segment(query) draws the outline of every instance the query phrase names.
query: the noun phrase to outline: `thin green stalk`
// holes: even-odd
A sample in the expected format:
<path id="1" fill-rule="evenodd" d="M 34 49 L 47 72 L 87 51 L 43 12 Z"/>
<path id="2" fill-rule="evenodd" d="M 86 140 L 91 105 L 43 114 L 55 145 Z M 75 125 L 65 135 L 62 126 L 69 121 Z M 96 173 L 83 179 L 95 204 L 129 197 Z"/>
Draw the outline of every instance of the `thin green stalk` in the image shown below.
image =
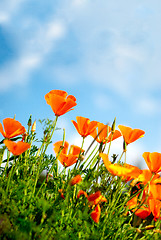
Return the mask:
<path id="1" fill-rule="evenodd" d="M 6 193 L 8 193 L 10 182 L 13 175 L 14 169 L 15 171 L 16 162 L 16 158 L 14 155 L 14 158 L 12 166 L 10 171 L 8 175 L 9 175 L 8 178 L 6 190 Z"/>
<path id="2" fill-rule="evenodd" d="M 52 131 L 50 136 L 47 142 L 46 143 L 45 148 L 41 154 L 39 160 L 39 162 L 36 175 L 34 186 L 33 191 L 33 193 L 32 196 L 35 192 L 37 183 L 40 173 L 40 168 L 43 157 L 47 149 L 48 145 L 49 145 L 54 132 L 56 127 L 57 119 L 58 121 L 58 116 L 56 116 L 55 120 L 53 122 L 52 127 Z"/>
<path id="3" fill-rule="evenodd" d="M 55 130 L 57 121 L 59 116 L 56 116 L 55 120 L 54 120 L 52 125 L 51 128 L 53 129 L 51 134 L 45 146 L 45 148 L 43 152 L 43 157 L 45 153 L 49 144 L 50 144 L 51 139 Z"/>
<path id="4" fill-rule="evenodd" d="M 84 143 L 84 141 L 85 137 L 82 137 L 82 142 L 80 151 L 77 162 L 76 163 L 74 169 L 79 169 L 80 163 L 81 165 L 80 155 L 81 155 Z M 78 162 L 79 160 L 79 164 Z M 78 164 L 78 168 L 77 166 Z"/>
<path id="5" fill-rule="evenodd" d="M 114 132 L 112 132 L 110 141 L 107 154 L 109 155 L 110 150 L 112 141 L 113 136 Z"/>
<path id="6" fill-rule="evenodd" d="M 122 158 L 124 153 L 126 152 L 123 150 L 118 161 L 119 164 L 121 160 L 121 158 Z"/>
<path id="7" fill-rule="evenodd" d="M 91 158 L 91 159 L 88 164 L 87 164 L 86 168 L 88 168 L 92 161 L 94 160 L 92 159 L 95 158 L 96 154 L 98 153 L 96 152 L 94 156 L 94 157 L 92 157 L 92 158 L 91 157 L 93 154 L 97 147 L 97 144 L 95 147 L 85 161 L 84 160 L 83 166 L 85 166 L 85 165 L 89 158 L 90 159 Z"/>

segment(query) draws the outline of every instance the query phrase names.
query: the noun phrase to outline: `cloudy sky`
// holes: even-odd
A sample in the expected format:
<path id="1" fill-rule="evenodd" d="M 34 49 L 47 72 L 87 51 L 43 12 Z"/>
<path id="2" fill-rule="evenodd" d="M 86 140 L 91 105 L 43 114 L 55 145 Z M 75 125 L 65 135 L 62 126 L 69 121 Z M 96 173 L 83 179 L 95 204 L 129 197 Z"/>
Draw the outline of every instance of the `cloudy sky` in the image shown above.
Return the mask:
<path id="1" fill-rule="evenodd" d="M 16 117 L 25 127 L 31 113 L 34 120 L 46 118 L 54 119 L 53 112 L 44 100 L 44 95 L 52 89 L 63 89 L 77 98 L 77 105 L 74 110 L 61 117 L 58 126 L 66 128 L 66 140 L 77 142 L 79 137 L 71 122 L 77 116 L 87 117 L 105 124 L 112 121 L 116 117 L 116 123 L 142 129 L 146 132 L 145 137 L 129 146 L 129 160 L 138 159 L 135 161 L 142 161 L 142 153 L 146 151 L 153 152 L 161 152 L 161 56 L 161 32 L 160 28 L 161 16 L 161 0 L 136 0 L 132 1 L 122 0 L 47 0 L 6 0 L 0 2 L 0 122 L 7 117 L 13 117 L 16 113 Z M 114 145 L 116 150 L 120 148 L 120 142 Z"/>

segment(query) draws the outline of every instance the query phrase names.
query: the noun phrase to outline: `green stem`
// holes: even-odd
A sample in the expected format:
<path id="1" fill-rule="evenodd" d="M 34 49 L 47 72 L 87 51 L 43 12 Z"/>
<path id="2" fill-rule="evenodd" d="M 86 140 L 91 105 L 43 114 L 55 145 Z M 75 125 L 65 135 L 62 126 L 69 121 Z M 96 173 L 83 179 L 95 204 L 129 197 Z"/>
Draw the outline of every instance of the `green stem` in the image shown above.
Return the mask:
<path id="1" fill-rule="evenodd" d="M 76 163 L 74 169 L 79 169 L 81 162 L 80 158 L 82 151 L 84 143 L 85 136 L 84 138 L 83 136 L 82 141 L 82 142 L 80 151 L 77 162 Z M 78 162 L 79 162 L 80 163 L 78 163 Z M 77 166 L 78 165 L 78 168 Z"/>
<path id="2" fill-rule="evenodd" d="M 125 151 L 123 150 L 122 154 L 121 154 L 119 159 L 118 162 L 119 164 L 120 162 L 122 157 Z"/>
<path id="3" fill-rule="evenodd" d="M 16 157 L 14 156 L 13 164 L 12 165 L 11 169 L 9 173 L 7 184 L 6 191 L 7 194 L 8 192 L 11 179 L 12 176 L 16 165 Z"/>

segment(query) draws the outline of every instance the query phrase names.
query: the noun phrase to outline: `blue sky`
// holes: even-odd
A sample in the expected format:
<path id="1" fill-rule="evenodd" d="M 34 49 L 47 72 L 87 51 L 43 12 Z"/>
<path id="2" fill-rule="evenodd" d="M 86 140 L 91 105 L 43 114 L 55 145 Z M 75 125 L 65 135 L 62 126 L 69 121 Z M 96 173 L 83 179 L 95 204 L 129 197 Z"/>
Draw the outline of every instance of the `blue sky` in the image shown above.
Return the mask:
<path id="1" fill-rule="evenodd" d="M 123 124 L 135 128 L 143 129 L 146 133 L 144 138 L 137 141 L 133 146 L 129 146 L 131 152 L 130 159 L 134 158 L 138 161 L 142 161 L 142 153 L 146 151 L 153 152 L 161 152 L 161 93 L 161 32 L 160 28 L 161 16 L 161 0 L 136 0 L 132 1 L 122 0 L 111 1 L 107 0 L 20 0 L 0 1 L 0 122 L 7 117 L 13 117 L 16 113 L 16 118 L 25 126 L 31 113 L 34 120 L 55 117 L 44 99 L 44 95 L 52 89 L 63 89 L 77 98 L 77 105 L 73 111 L 61 117 L 58 125 L 66 128 L 66 140 L 77 142 L 79 137 L 70 121 L 77 116 L 82 116 L 105 123 L 111 123 L 116 116 L 117 124 Z M 115 149 L 120 149 L 119 145 L 115 143 Z"/>

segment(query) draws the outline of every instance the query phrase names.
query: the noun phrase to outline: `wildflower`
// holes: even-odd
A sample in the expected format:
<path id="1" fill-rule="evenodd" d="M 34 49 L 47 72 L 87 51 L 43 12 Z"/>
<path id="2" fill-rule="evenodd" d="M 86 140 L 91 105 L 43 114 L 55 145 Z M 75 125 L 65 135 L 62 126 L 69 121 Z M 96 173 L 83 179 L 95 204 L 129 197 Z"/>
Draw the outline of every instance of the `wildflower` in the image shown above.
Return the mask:
<path id="1" fill-rule="evenodd" d="M 101 202 L 107 202 L 107 199 L 106 198 L 102 196 L 100 191 L 98 191 L 94 193 L 89 195 L 88 198 L 87 198 L 91 206 L 92 205 L 96 205 Z"/>
<path id="2" fill-rule="evenodd" d="M 108 154 L 102 153 L 100 153 L 100 157 L 102 158 L 106 168 L 112 175 L 122 177 L 122 180 L 129 181 L 134 178 L 137 178 L 142 172 L 143 171 L 139 169 L 139 168 L 129 164 L 119 165 L 121 164 L 112 164 L 109 160 Z"/>
<path id="3" fill-rule="evenodd" d="M 98 122 L 97 126 L 97 130 L 96 127 L 93 132 L 90 135 L 99 143 L 103 143 L 104 145 L 107 141 L 107 143 L 114 140 L 119 137 L 121 136 L 121 135 L 120 131 L 116 130 L 115 130 L 112 134 L 111 129 L 108 125 L 104 125 L 103 123 Z M 110 134 L 109 136 L 109 132 L 111 132 Z"/>
<path id="4" fill-rule="evenodd" d="M 0 122 L 0 131 L 4 138 L 8 138 L 9 139 L 25 133 L 26 131 L 24 127 L 22 126 L 20 122 L 15 120 L 16 119 L 9 118 L 7 118 L 3 120 L 3 125 L 2 127 L 2 125 Z M 4 129 L 3 131 L 3 127 L 4 126 Z"/>
<path id="5" fill-rule="evenodd" d="M 77 105 L 76 102 L 76 98 L 72 95 L 68 95 L 67 92 L 60 90 L 51 90 L 50 92 L 45 95 L 45 99 L 48 105 L 50 105 L 52 109 L 55 114 L 55 116 L 60 116 L 64 114 L 69 111 L 73 110 L 73 107 Z"/>
<path id="6" fill-rule="evenodd" d="M 63 189 L 59 189 L 58 192 L 59 192 L 62 199 L 65 199 L 63 191 Z"/>
<path id="7" fill-rule="evenodd" d="M 88 196 L 86 192 L 82 190 L 79 190 L 78 194 L 77 195 L 77 199 L 79 199 L 81 195 L 84 195 L 87 199 Z"/>
<path id="8" fill-rule="evenodd" d="M 155 222 L 158 218 L 160 218 L 160 213 L 161 205 L 161 201 L 158 201 L 160 200 L 150 198 L 149 201 L 149 208 L 152 213 L 154 217 Z"/>
<path id="9" fill-rule="evenodd" d="M 30 148 L 30 144 L 25 142 L 20 141 L 16 142 L 14 142 L 10 140 L 5 140 L 3 141 L 6 146 L 10 152 L 14 155 L 20 155 L 24 152 Z"/>
<path id="10" fill-rule="evenodd" d="M 135 215 L 143 219 L 144 219 L 150 215 L 151 213 L 150 209 L 149 208 L 148 204 L 143 204 L 143 202 L 145 202 L 142 198 L 142 202 L 140 205 L 138 202 L 138 196 L 133 197 L 131 200 L 130 199 L 127 203 L 127 206 L 130 208 L 128 209 L 135 213 Z"/>
<path id="11" fill-rule="evenodd" d="M 121 125 L 118 126 L 118 127 L 120 130 L 123 136 L 124 140 L 127 145 L 131 143 L 144 136 L 145 132 L 143 130 L 137 129 L 132 129 L 132 128 Z"/>
<path id="12" fill-rule="evenodd" d="M 87 118 L 79 116 L 76 117 L 77 121 L 77 124 L 73 119 L 72 122 L 74 125 L 79 134 L 84 138 L 89 135 L 96 129 L 98 121 L 97 123 L 97 121 L 93 121 L 89 122 L 91 121 Z"/>
<path id="13" fill-rule="evenodd" d="M 161 153 L 155 152 L 152 153 L 148 152 L 144 152 L 143 154 L 143 158 L 144 158 L 150 171 L 153 173 L 159 173 L 161 170 Z"/>
<path id="14" fill-rule="evenodd" d="M 59 141 L 52 145 L 54 145 L 54 150 L 58 159 L 61 163 L 63 166 L 68 167 L 72 165 L 77 162 L 78 158 L 80 154 L 81 148 L 77 146 L 73 145 L 70 146 L 69 152 L 68 153 L 69 143 L 65 141 L 64 146 L 62 146 L 63 142 L 64 141 Z M 83 149 L 82 152 L 84 151 Z"/>
<path id="15" fill-rule="evenodd" d="M 81 175 L 77 175 L 71 179 L 69 183 L 70 186 L 72 186 L 81 182 L 82 180 L 82 179 Z"/>
<path id="16" fill-rule="evenodd" d="M 98 223 L 100 218 L 101 210 L 99 203 L 95 208 L 94 211 L 91 212 L 91 217 L 95 223 Z"/>
<path id="17" fill-rule="evenodd" d="M 142 184 L 146 184 L 150 182 L 152 183 L 154 180 L 160 177 L 159 174 L 157 174 L 153 175 L 148 169 L 144 169 L 144 171 L 143 169 L 139 175 L 138 175 L 134 181 L 141 182 Z"/>

